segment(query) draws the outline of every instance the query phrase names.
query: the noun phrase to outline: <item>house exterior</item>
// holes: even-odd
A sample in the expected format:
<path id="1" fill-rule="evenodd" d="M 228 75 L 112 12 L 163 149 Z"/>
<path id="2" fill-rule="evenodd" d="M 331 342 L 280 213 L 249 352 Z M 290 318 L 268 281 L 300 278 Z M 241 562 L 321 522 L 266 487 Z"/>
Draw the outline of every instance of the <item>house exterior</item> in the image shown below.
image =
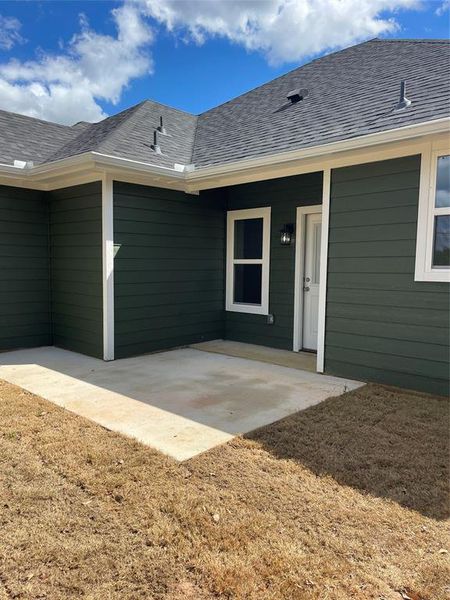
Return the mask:
<path id="1" fill-rule="evenodd" d="M 298 351 L 317 351 L 317 371 L 441 394 L 449 392 L 450 170 L 450 44 L 448 40 L 371 40 L 312 62 L 197 117 L 148 100 L 100 122 L 62 126 L 0 110 L 0 350 L 53 345 L 109 360 L 221 338 Z"/>

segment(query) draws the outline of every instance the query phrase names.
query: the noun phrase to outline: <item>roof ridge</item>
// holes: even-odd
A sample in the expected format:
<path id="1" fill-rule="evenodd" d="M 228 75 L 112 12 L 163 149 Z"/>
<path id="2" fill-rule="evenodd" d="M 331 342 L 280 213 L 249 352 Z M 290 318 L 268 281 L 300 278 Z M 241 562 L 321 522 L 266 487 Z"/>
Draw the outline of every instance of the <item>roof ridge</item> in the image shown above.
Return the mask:
<path id="1" fill-rule="evenodd" d="M 420 38 L 414 39 L 402 38 L 391 38 L 387 39 L 375 37 L 353 45 L 347 46 L 338 50 L 327 52 L 329 53 L 317 57 L 311 60 L 293 68 L 278 76 L 252 88 L 243 93 L 236 96 L 220 104 L 210 108 L 198 115 L 200 117 L 239 98 L 243 97 L 264 86 L 272 83 L 287 76 L 296 71 L 306 66 L 328 58 L 330 56 L 336 56 L 336 55 L 371 43 L 398 42 L 405 42 L 444 43 L 450 43 L 450 39 Z"/>
<path id="2" fill-rule="evenodd" d="M 149 103 L 152 104 L 156 104 L 164 108 L 165 108 L 178 112 L 182 114 L 196 117 L 199 116 L 194 113 L 172 106 L 168 104 L 165 104 L 156 100 L 150 99 L 148 98 L 141 103 L 143 104 Z"/>
<path id="3" fill-rule="evenodd" d="M 197 126 L 198 116 L 164 104 L 156 101 L 146 99 L 133 107 L 134 109 L 129 116 L 125 119 L 105 137 L 97 147 L 99 151 L 114 140 L 116 137 L 120 137 L 119 134 L 123 134 L 125 128 L 134 126 L 136 118 L 145 107 L 149 105 L 153 107 L 160 107 L 163 109 L 171 111 L 175 111 L 183 115 L 186 115 L 195 119 L 195 126 L 194 137 Z M 192 160 L 194 144 L 193 142 L 190 154 L 191 161 Z"/>
<path id="4" fill-rule="evenodd" d="M 15 117 L 20 117 L 32 121 L 42 123 L 47 125 L 51 125 L 59 127 L 66 129 L 70 129 L 73 127 L 70 125 L 66 125 L 52 121 L 46 120 L 16 112 L 0 108 L 0 112 L 6 113 Z"/>
<path id="5" fill-rule="evenodd" d="M 387 43 L 401 43 L 405 42 L 416 43 L 450 43 L 450 38 L 374 38 L 372 41 Z"/>
<path id="6" fill-rule="evenodd" d="M 100 121 L 93 123 L 89 123 L 87 127 L 79 129 L 78 135 L 76 135 L 66 143 L 59 147 L 45 162 L 51 162 L 54 158 L 55 155 L 59 155 L 66 147 L 76 143 L 76 141 L 89 136 L 107 122 L 118 117 L 122 114 L 128 112 L 131 114 L 123 120 L 125 121 L 118 124 L 112 131 L 107 133 L 101 141 L 89 151 L 96 151 L 102 146 L 104 141 L 112 136 L 115 131 L 119 130 L 124 123 L 130 118 L 143 103 L 143 101 L 133 106 L 125 109 Z M 78 131 L 75 127 L 72 131 Z"/>
<path id="7" fill-rule="evenodd" d="M 92 125 L 96 125 L 103 124 L 110 119 L 115 118 L 126 112 L 130 113 L 115 127 L 109 132 L 105 136 L 101 141 L 95 148 L 96 150 L 100 150 L 102 146 L 104 146 L 105 142 L 110 140 L 115 137 L 118 131 L 120 131 L 139 110 L 145 104 L 146 100 L 140 102 L 135 105 L 108 117 L 97 123 Z"/>
<path id="8" fill-rule="evenodd" d="M 256 86 L 251 89 L 209 109 L 199 114 L 199 118 L 207 113 L 234 101 L 237 99 L 245 96 L 264 86 L 272 83 L 287 76 L 296 71 L 306 66 L 327 58 L 364 45 L 376 41 L 382 41 L 377 38 L 372 38 L 370 39 L 335 51 L 331 51 L 325 55 L 319 56 L 311 60 L 293 68 L 285 72 L 276 77 Z"/>

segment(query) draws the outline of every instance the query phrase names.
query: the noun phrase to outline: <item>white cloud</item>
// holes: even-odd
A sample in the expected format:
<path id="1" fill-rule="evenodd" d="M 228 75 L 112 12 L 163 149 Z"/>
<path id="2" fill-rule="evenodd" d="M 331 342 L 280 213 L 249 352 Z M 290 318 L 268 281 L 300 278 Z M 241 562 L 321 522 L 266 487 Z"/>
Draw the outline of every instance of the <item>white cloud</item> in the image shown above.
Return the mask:
<path id="1" fill-rule="evenodd" d="M 80 120 L 97 121 L 105 116 L 100 101 L 118 103 L 124 90 L 134 79 L 152 73 L 153 65 L 149 47 L 153 41 L 153 33 L 149 25 L 150 21 L 166 28 L 182 40 L 202 44 L 212 37 L 222 37 L 249 50 L 262 53 L 270 63 L 297 62 L 331 49 L 341 48 L 371 37 L 391 34 L 401 28 L 396 20 L 399 10 L 420 8 L 423 0 L 126 0 L 121 6 L 111 11 L 117 31 L 115 36 L 101 34 L 91 29 L 85 15 L 80 15 L 80 31 L 66 44 L 61 42 L 59 52 L 52 54 L 41 52 L 35 60 L 0 62 L 0 108 L 58 122 L 70 124 Z M 15 18 L 0 18 L 0 46 L 7 49 L 21 41 L 19 30 L 20 24 Z M 443 0 L 442 11 L 450 0 Z"/>
<path id="2" fill-rule="evenodd" d="M 24 41 L 22 37 L 19 32 L 21 27 L 21 24 L 19 20 L 13 17 L 5 17 L 0 14 L 0 49 L 6 50 L 10 50 L 15 44 L 20 43 Z"/>
<path id="3" fill-rule="evenodd" d="M 444 0 L 440 6 L 435 10 L 436 15 L 441 16 L 445 14 L 445 12 L 450 11 L 450 0 Z"/>
<path id="4" fill-rule="evenodd" d="M 118 102 L 125 87 L 129 85 L 131 80 L 151 72 L 153 65 L 147 49 L 153 38 L 151 31 L 134 4 L 125 4 L 111 12 L 117 28 L 117 37 L 97 33 L 90 28 L 83 14 L 80 19 L 81 31 L 71 39 L 65 50 L 59 55 L 42 54 L 37 60 L 27 61 L 11 60 L 0 65 L 0 107 L 27 115 L 67 124 L 71 124 L 80 120 L 96 121 L 106 116 L 97 100 L 104 100 L 114 103 Z"/>
<path id="5" fill-rule="evenodd" d="M 215 1 L 193 0 L 141 0 L 143 8 L 147 14 L 176 34 L 181 34 L 201 45 L 210 36 L 224 37 L 252 51 L 262 51 L 271 64 L 296 61 L 328 49 L 343 47 L 364 39 L 394 32 L 400 28 L 393 16 L 399 9 L 418 8 L 421 0 L 227 0 Z"/>

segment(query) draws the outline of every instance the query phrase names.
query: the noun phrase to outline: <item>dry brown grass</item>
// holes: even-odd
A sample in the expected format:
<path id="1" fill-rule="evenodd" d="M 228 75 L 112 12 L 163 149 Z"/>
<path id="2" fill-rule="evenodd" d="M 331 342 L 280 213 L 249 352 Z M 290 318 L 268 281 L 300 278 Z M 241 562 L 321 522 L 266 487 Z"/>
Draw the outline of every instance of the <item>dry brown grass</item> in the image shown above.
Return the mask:
<path id="1" fill-rule="evenodd" d="M 96 600 L 122 599 L 209 600 L 213 598 L 252 599 L 401 599 L 406 590 L 412 599 L 444 600 L 449 595 L 449 539 L 445 521 L 448 475 L 448 403 L 442 399 L 372 385 L 330 400 L 180 465 L 148 448 L 76 416 L 10 384 L 0 383 L 0 600 L 15 598 L 58 600 L 77 598 Z"/>

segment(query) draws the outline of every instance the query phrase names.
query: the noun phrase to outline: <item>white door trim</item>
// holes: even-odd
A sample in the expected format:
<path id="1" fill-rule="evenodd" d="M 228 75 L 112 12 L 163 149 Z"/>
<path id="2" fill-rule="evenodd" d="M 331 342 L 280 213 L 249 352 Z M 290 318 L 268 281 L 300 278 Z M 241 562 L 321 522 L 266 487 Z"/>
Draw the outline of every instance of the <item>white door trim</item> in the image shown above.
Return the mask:
<path id="1" fill-rule="evenodd" d="M 327 168 L 323 172 L 322 197 L 322 224 L 321 237 L 320 270 L 319 300 L 318 315 L 318 337 L 317 360 L 316 370 L 320 373 L 324 373 L 325 343 L 326 303 L 327 288 L 328 256 L 329 226 L 330 199 L 331 185 L 331 169 Z"/>
<path id="2" fill-rule="evenodd" d="M 302 349 L 303 332 L 303 289 L 304 265 L 304 259 L 306 232 L 306 215 L 322 213 L 322 205 L 317 205 L 312 205 L 297 207 L 296 222 L 295 249 L 295 261 L 294 316 L 293 349 L 296 352 Z M 322 280 L 320 280 L 319 295 L 320 300 L 320 291 L 322 284 Z M 322 244 L 321 246 L 321 261 L 322 259 Z M 322 224 L 322 236 L 323 234 L 323 222 Z M 322 267 L 320 275 L 322 276 Z"/>
<path id="3" fill-rule="evenodd" d="M 102 276 L 103 298 L 103 359 L 106 361 L 114 360 L 114 252 L 113 229 L 113 181 L 111 175 L 105 174 L 102 179 Z"/>

